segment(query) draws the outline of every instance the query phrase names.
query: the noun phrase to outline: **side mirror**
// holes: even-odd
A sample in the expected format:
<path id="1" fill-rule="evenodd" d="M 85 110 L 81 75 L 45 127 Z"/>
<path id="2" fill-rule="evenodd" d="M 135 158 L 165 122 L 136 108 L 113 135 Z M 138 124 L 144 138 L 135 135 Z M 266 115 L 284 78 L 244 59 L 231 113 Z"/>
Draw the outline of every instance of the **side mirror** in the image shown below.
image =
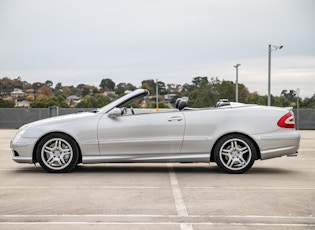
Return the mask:
<path id="1" fill-rule="evenodd" d="M 122 115 L 122 112 L 120 108 L 116 108 L 112 109 L 108 114 L 108 117 L 113 118 L 114 118 L 118 117 Z"/>

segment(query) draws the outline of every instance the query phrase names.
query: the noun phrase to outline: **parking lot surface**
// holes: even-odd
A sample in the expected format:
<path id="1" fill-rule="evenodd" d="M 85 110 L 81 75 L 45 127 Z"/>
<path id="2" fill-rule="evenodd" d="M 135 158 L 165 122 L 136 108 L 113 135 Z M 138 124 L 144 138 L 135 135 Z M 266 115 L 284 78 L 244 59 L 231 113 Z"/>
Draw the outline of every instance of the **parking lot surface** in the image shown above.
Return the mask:
<path id="1" fill-rule="evenodd" d="M 315 131 L 300 131 L 302 138 L 298 157 L 285 157 L 263 161 L 256 161 L 252 169 L 244 174 L 238 175 L 224 174 L 214 163 L 208 164 L 112 164 L 80 165 L 73 173 L 59 174 L 51 174 L 43 171 L 39 165 L 35 166 L 30 164 L 17 164 L 11 160 L 12 156 L 9 143 L 17 130 L 0 130 L 0 229 L 111 229 L 176 229 L 180 230 L 229 229 L 315 229 Z"/>

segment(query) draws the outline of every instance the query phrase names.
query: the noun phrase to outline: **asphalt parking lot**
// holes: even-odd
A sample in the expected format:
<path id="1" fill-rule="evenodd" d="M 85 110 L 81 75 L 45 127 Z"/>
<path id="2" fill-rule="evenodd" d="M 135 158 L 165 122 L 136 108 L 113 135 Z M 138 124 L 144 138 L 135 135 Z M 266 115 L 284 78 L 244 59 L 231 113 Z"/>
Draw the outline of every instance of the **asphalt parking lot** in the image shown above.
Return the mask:
<path id="1" fill-rule="evenodd" d="M 298 157 L 285 157 L 263 161 L 257 161 L 251 170 L 244 174 L 238 175 L 223 174 L 215 164 L 114 164 L 80 165 L 74 172 L 66 174 L 51 174 L 43 171 L 39 165 L 35 166 L 30 164 L 17 164 L 11 160 L 12 155 L 9 146 L 9 142 L 17 130 L 0 130 L 0 229 L 106 229 L 173 229 L 184 230 L 229 229 L 315 229 L 315 131 L 300 131 L 302 138 Z"/>

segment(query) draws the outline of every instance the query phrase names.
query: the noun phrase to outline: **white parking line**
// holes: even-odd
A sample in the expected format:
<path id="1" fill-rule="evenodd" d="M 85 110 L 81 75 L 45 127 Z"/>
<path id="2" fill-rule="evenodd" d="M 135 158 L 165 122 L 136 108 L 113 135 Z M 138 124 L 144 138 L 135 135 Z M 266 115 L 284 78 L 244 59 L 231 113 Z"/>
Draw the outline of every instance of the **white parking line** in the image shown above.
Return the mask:
<path id="1" fill-rule="evenodd" d="M 167 189 L 170 187 L 156 186 L 0 186 L 0 189 Z M 290 187 L 242 187 L 234 186 L 236 187 L 228 186 L 183 186 L 182 189 L 214 189 L 247 190 L 298 190 L 296 191 L 303 190 L 315 190 L 315 187 L 304 187 L 300 188 Z M 177 194 L 180 191 L 175 191 L 178 200 L 178 202 L 183 202 L 182 198 L 181 194 Z M 182 216 L 186 216 L 185 211 L 180 211 L 181 215 Z M 173 179 L 175 184 L 177 180 L 178 179 L 175 178 L 171 178 Z M 182 208 L 185 204 L 181 204 Z M 179 189 L 178 185 L 178 181 L 177 184 L 178 189 Z M 174 176 L 175 174 L 173 175 L 172 173 L 172 177 Z M 174 187 L 175 189 L 175 185 L 174 183 Z"/>
<path id="2" fill-rule="evenodd" d="M 276 224 L 268 223 L 236 223 L 238 222 L 232 223 L 217 223 L 219 222 L 213 223 L 190 223 L 168 222 L 123 222 L 119 223 L 115 222 L 0 222 L 0 225 L 129 225 L 150 225 L 148 226 L 157 225 L 180 225 L 182 230 L 189 229 L 193 229 L 191 225 L 196 225 L 201 226 L 199 225 L 214 226 L 262 226 L 283 227 L 315 227 L 315 224 L 291 224 L 293 223 L 285 224 L 280 224 L 274 223 Z"/>
<path id="3" fill-rule="evenodd" d="M 223 189 L 246 190 L 315 190 L 315 187 L 306 187 L 302 188 L 286 187 L 233 187 L 215 186 L 195 186 L 187 186 L 182 188 L 187 189 Z"/>
<path id="4" fill-rule="evenodd" d="M 165 189 L 169 187 L 153 186 L 0 186 L 0 189 Z"/>
<path id="5" fill-rule="evenodd" d="M 35 217 L 33 218 L 44 217 L 121 217 L 119 218 L 130 217 L 141 218 L 145 217 L 162 218 L 173 218 L 180 217 L 177 215 L 162 215 L 156 214 L 158 215 L 150 214 L 2 214 L 0 217 L 5 218 L 28 218 Z M 189 217 L 194 218 L 246 218 L 255 219 L 259 218 L 274 219 L 304 219 L 315 220 L 315 216 L 277 216 L 255 215 L 189 215 Z"/>
<path id="6" fill-rule="evenodd" d="M 168 163 L 167 165 L 168 167 L 170 180 L 172 188 L 172 190 L 175 202 L 177 212 L 178 216 L 188 216 L 188 213 L 184 202 L 180 188 L 178 182 L 173 166 L 171 163 Z"/>
<path id="7" fill-rule="evenodd" d="M 188 217 L 188 213 L 184 202 L 180 188 L 178 182 L 172 163 L 168 163 L 167 165 L 169 173 L 170 180 L 172 188 L 173 196 L 174 196 L 175 204 L 178 216 L 181 216 Z M 193 230 L 192 224 L 188 223 L 182 223 L 180 224 L 181 230 Z"/>

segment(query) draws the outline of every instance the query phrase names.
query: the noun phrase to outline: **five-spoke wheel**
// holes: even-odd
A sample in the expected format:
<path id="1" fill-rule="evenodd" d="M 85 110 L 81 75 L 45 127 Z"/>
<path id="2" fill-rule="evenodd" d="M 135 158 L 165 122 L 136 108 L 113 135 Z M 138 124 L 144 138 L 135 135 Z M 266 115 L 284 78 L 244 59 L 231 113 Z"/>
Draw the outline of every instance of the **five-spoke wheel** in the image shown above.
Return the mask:
<path id="1" fill-rule="evenodd" d="M 251 168 L 256 158 L 256 149 L 252 141 L 248 137 L 238 134 L 232 134 L 224 137 L 219 140 L 215 147 L 214 152 L 214 157 L 215 161 L 220 168 L 227 172 L 232 173 L 242 173 L 246 171 Z"/>
<path id="2" fill-rule="evenodd" d="M 50 172 L 68 172 L 74 169 L 78 163 L 79 157 L 79 150 L 75 141 L 67 135 L 59 133 L 53 133 L 55 134 L 50 134 L 44 137 L 39 143 L 38 147 L 36 151 L 36 156 L 38 161 L 43 168 Z"/>

